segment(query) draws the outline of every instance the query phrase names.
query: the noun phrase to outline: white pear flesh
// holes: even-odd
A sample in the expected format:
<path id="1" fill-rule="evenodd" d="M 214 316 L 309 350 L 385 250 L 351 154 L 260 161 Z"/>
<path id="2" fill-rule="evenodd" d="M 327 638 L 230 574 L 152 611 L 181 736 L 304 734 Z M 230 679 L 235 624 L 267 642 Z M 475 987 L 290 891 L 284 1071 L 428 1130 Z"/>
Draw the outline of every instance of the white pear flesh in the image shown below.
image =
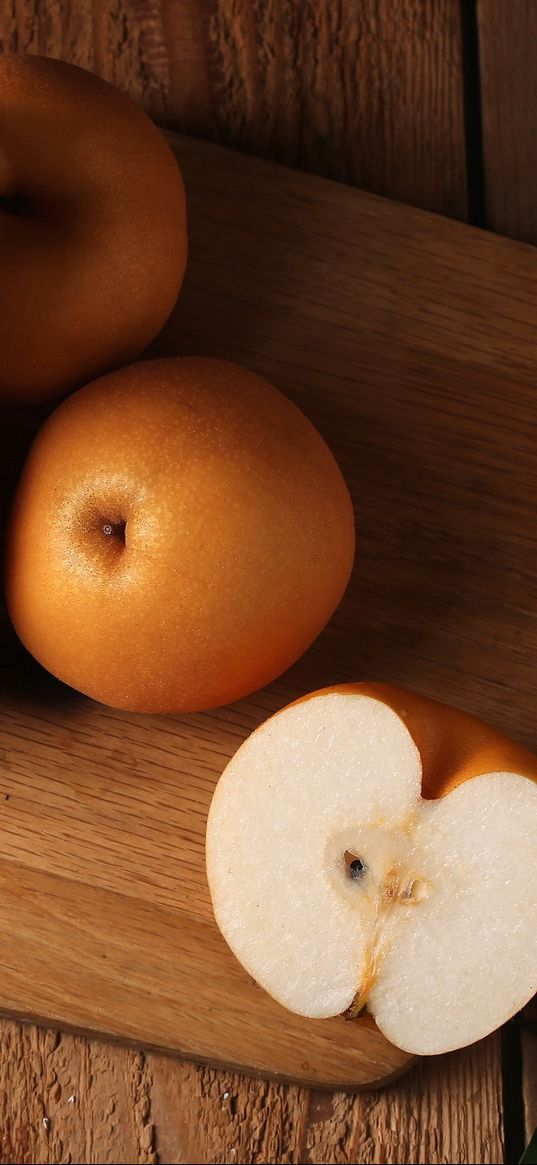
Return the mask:
<path id="1" fill-rule="evenodd" d="M 512 772 L 491 772 L 472 777 L 436 801 L 421 796 L 422 768 L 419 752 L 403 720 L 383 701 L 355 692 L 327 692 L 294 704 L 271 718 L 244 742 L 218 782 L 209 814 L 207 830 L 207 873 L 216 921 L 229 946 L 251 976 L 279 1002 L 294 1012 L 313 1018 L 333 1016 L 365 1003 L 388 1040 L 412 1054 L 436 1054 L 469 1044 L 498 1027 L 523 1006 L 537 990 L 537 782 Z"/>

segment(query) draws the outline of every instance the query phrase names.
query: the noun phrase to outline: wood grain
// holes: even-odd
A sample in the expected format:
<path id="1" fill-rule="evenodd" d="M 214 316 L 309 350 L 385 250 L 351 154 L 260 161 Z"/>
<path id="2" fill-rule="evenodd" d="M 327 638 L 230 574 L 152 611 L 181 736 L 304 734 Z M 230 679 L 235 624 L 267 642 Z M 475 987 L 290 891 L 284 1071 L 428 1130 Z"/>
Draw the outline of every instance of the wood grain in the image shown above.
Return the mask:
<path id="1" fill-rule="evenodd" d="M 195 740 L 200 785 L 207 795 L 216 770 L 251 724 L 301 689 L 348 678 L 389 678 L 466 706 L 535 747 L 533 716 L 534 598 L 531 508 L 533 451 L 533 369 L 537 353 L 532 251 L 429 216 L 194 142 L 177 143 L 190 194 L 192 259 L 184 295 L 158 346 L 161 351 L 217 352 L 240 359 L 268 375 L 303 406 L 334 446 L 353 489 L 361 528 L 359 568 L 338 617 L 304 660 L 279 684 L 249 702 L 200 718 L 125 717 L 88 704 L 40 677 L 17 693 L 13 673 L 5 673 L 2 835 L 4 881 L 17 889 L 0 897 L 3 911 L 16 907 L 18 934 L 25 911 L 35 908 L 32 932 L 45 950 L 59 898 L 32 898 L 27 891 L 45 877 L 48 890 L 70 888 L 61 915 L 76 936 L 60 965 L 73 968 L 83 936 L 89 879 L 102 903 L 118 900 L 127 914 L 135 898 L 142 917 L 171 909 L 175 894 L 173 860 L 180 840 L 192 908 L 203 912 L 203 892 L 195 881 L 196 846 L 169 783 L 161 781 L 163 759 L 180 769 Z M 430 1063 L 380 1098 L 323 1100 L 299 1090 L 221 1075 L 149 1056 L 142 1062 L 118 1050 L 117 1086 L 132 1108 L 118 1123 L 127 1159 L 145 1160 L 162 1135 L 164 1159 L 238 1160 L 321 1160 L 330 1142 L 330 1160 L 396 1160 L 402 1135 L 409 1161 L 498 1160 L 502 1134 L 498 1041 L 495 1037 L 466 1052 Z M 148 1118 L 147 1147 L 132 1147 L 133 1064 L 140 1066 L 143 1113 L 154 1090 L 156 1119 Z M 225 1091 L 236 1098 L 237 1125 L 216 1117 Z M 39 1081 L 51 1037 L 32 1032 Z M 425 1090 L 435 1136 L 418 1119 L 418 1098 Z M 92 1056 L 99 1045 L 79 1041 L 68 1057 Z M 140 971 L 124 959 L 120 972 L 129 986 Z M 113 946 L 121 952 L 123 923 L 115 912 Z M 8 1121 L 10 1146 L 23 1144 L 15 1118 Z M 145 809 L 137 797 L 146 780 L 154 789 Z M 112 1053 L 105 1051 L 103 1081 L 113 1080 Z M 15 1025 L 5 1025 L 6 1039 L 21 1047 Z M 396 1097 L 401 1110 L 399 1134 L 392 1120 Z M 143 877 L 130 855 L 144 853 Z M 169 1114 L 175 1087 L 183 1098 Z M 71 1135 L 58 1117 L 59 1140 Z M 32 986 L 48 989 L 37 972 Z M 150 1078 L 148 1064 L 165 1064 Z M 27 710 L 39 695 L 39 713 Z M 13 1070 L 13 1053 L 3 1071 Z"/>
<path id="2" fill-rule="evenodd" d="M 483 135 L 486 187 L 486 210 L 487 224 L 491 229 L 528 242 L 537 243 L 537 205 L 535 197 L 537 186 L 537 75 L 535 67 L 535 53 L 537 42 L 537 7 L 532 0 L 512 0 L 508 5 L 502 0 L 478 0 L 479 35 L 481 68 Z"/>
<path id="3" fill-rule="evenodd" d="M 338 4 L 308 0 L 165 0 L 76 0 L 16 0 L 0 7 L 0 51 L 22 50 L 57 55 L 96 71 L 132 95 L 162 124 L 347 182 L 445 214 L 465 219 L 467 206 L 460 14 L 460 0 L 338 0 Z"/>

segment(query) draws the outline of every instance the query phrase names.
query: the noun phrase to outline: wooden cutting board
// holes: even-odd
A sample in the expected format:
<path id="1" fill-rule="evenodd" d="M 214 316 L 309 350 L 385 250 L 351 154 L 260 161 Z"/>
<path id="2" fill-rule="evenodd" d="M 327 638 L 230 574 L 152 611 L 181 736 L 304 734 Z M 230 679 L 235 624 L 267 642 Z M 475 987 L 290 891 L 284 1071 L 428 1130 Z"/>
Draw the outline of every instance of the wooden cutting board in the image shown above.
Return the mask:
<path id="1" fill-rule="evenodd" d="M 231 956 L 213 923 L 204 872 L 204 821 L 217 776 L 244 737 L 269 714 L 302 692 L 343 680 L 388 679 L 479 713 L 530 746 L 535 745 L 534 697 L 537 620 L 536 552 L 537 260 L 529 248 L 323 181 L 178 137 L 175 142 L 189 193 L 191 257 L 184 294 L 154 352 L 217 354 L 237 359 L 266 375 L 305 410 L 335 451 L 355 498 L 358 533 L 357 570 L 336 618 L 307 655 L 281 681 L 237 705 L 194 717 L 132 716 L 100 707 L 59 685 L 33 665 L 3 660 L 0 700 L 0 1009 L 14 1015 L 166 1049 L 188 1057 L 320 1086 L 353 1088 L 385 1081 L 409 1064 L 409 1057 L 388 1045 L 371 1022 L 305 1021 L 287 1014 L 256 987 Z"/>

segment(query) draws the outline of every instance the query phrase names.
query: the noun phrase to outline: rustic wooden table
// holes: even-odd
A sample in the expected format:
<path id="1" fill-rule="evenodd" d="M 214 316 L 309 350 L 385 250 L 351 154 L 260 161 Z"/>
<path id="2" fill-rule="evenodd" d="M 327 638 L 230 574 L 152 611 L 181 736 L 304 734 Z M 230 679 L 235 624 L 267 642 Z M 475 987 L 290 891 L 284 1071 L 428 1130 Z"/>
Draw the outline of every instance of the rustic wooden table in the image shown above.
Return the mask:
<path id="1" fill-rule="evenodd" d="M 100 72 L 139 99 L 160 123 L 278 160 L 530 242 L 537 242 L 537 83 L 533 60 L 537 44 L 537 6 L 533 0 L 322 0 L 180 0 L 13 0 L 0 6 L 0 51 L 24 50 L 61 56 Z M 383 1091 L 359 1095 L 325 1094 L 246 1078 L 79 1037 L 0 1020 L 0 1153 L 2 1162 L 389 1162 L 509 1162 L 517 1160 L 524 1140 L 537 1124 L 537 1039 L 530 1015 L 524 1028 L 515 1023 L 472 1049 L 418 1066 L 403 1081 Z"/>

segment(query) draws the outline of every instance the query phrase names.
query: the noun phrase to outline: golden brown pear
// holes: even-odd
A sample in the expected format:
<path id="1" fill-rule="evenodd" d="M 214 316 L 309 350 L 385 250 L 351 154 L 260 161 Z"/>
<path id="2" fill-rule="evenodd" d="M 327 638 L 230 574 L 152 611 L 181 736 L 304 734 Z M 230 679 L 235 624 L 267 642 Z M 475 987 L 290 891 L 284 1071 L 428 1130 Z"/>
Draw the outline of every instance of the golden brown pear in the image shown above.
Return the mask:
<path id="1" fill-rule="evenodd" d="M 338 604 L 348 581 L 354 554 L 354 522 L 349 492 L 330 450 L 304 414 L 268 382 L 235 364 L 209 359 L 181 358 L 143 362 L 102 378 L 69 397 L 46 422 L 30 451 L 14 501 L 6 554 L 6 593 L 13 624 L 28 650 L 61 680 L 102 702 L 126 709 L 160 711 L 198 710 L 227 703 L 266 684 L 292 664 L 320 632 Z"/>
<path id="2" fill-rule="evenodd" d="M 119 90 L 85 70 L 58 60 L 34 56 L 0 56 L 0 398 L 22 401 L 50 400 L 137 356 L 162 327 L 179 293 L 185 269 L 187 248 L 184 185 L 171 149 L 147 115 Z"/>

